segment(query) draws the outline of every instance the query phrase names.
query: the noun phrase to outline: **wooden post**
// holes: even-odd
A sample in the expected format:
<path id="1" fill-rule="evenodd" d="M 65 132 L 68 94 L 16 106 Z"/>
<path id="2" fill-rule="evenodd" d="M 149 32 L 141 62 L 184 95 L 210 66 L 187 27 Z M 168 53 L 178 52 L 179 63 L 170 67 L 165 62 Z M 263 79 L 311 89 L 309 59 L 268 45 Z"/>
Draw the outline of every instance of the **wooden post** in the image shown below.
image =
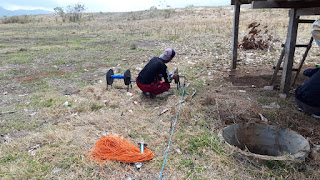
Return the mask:
<path id="1" fill-rule="evenodd" d="M 236 69 L 237 58 L 238 42 L 239 23 L 240 9 L 240 4 L 239 0 L 235 0 L 234 9 L 234 15 L 233 30 L 233 34 L 232 51 L 233 54 L 232 59 L 232 64 L 231 69 L 234 70 Z"/>
<path id="2" fill-rule="evenodd" d="M 270 84 L 272 86 L 274 83 L 277 77 L 278 72 L 280 68 L 281 64 L 282 63 L 285 52 L 285 48 L 284 46 L 281 52 L 281 54 L 279 58 L 273 74 Z"/>
<path id="3" fill-rule="evenodd" d="M 297 79 L 301 70 L 305 60 L 307 56 L 309 51 L 311 48 L 314 38 L 312 37 L 311 36 L 309 43 L 305 52 L 299 66 L 294 79 L 292 85 L 293 86 L 294 86 Z"/>
<path id="4" fill-rule="evenodd" d="M 297 9 L 290 9 L 289 14 L 289 18 L 290 18 L 288 27 L 288 31 L 285 49 L 284 63 L 282 77 L 281 82 L 281 86 L 280 88 L 282 92 L 288 95 L 289 92 L 291 87 L 291 80 L 293 63 L 296 43 L 298 26 L 299 16 L 296 16 Z"/>

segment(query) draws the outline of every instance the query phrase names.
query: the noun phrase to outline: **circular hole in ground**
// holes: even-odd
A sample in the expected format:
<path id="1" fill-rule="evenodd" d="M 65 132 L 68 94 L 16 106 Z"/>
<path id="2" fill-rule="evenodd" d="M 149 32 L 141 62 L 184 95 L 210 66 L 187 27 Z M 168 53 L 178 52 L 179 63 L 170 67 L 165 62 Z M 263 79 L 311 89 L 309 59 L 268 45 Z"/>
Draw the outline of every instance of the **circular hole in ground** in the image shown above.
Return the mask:
<path id="1" fill-rule="evenodd" d="M 274 126 L 261 124 L 250 123 L 252 124 L 241 125 L 237 124 L 231 125 L 223 129 L 222 135 L 226 142 L 231 145 L 239 148 L 244 151 L 249 152 L 260 155 L 269 156 L 276 156 L 295 155 L 294 158 L 306 158 L 310 150 L 310 146 L 307 140 L 300 135 L 288 129 L 280 129 Z"/>

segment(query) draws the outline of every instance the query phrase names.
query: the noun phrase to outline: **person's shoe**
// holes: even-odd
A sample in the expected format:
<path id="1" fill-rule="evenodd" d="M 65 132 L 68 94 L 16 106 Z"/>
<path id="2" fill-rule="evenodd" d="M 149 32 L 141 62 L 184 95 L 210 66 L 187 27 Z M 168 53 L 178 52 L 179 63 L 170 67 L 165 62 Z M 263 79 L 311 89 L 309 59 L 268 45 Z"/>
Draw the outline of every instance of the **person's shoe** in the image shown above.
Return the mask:
<path id="1" fill-rule="evenodd" d="M 148 98 L 151 98 L 152 99 L 156 97 L 156 94 L 148 93 L 150 92 L 142 92 L 142 94 Z"/>
<path id="2" fill-rule="evenodd" d="M 153 99 L 156 97 L 156 94 L 150 94 L 150 98 Z"/>
<path id="3" fill-rule="evenodd" d="M 311 117 L 318 119 L 320 119 L 320 115 L 318 115 L 312 114 Z"/>
<path id="4" fill-rule="evenodd" d="M 143 92 L 145 96 L 150 96 L 150 93 L 148 92 Z"/>

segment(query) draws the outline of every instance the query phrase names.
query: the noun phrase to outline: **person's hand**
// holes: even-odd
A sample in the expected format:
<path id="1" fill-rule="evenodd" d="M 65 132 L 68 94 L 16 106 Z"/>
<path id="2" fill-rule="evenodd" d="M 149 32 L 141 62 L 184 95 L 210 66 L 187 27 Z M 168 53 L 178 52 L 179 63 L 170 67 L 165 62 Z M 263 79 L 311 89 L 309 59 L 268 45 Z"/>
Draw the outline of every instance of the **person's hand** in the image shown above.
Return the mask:
<path id="1" fill-rule="evenodd" d="M 178 75 L 177 74 L 173 74 L 172 77 L 172 79 L 177 79 L 178 77 Z"/>

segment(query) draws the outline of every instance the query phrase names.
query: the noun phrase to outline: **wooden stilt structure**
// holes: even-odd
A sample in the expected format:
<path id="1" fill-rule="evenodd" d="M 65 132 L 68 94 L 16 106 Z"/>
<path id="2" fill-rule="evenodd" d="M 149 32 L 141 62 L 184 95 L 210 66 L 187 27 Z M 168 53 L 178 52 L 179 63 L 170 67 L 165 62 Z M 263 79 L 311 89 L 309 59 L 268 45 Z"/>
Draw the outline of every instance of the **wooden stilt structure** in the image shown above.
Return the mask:
<path id="1" fill-rule="evenodd" d="M 309 51 L 310 50 L 313 39 L 309 41 L 309 44 L 304 46 L 307 48 L 303 57 L 301 61 L 297 72 L 292 83 L 292 74 L 295 50 L 298 46 L 296 43 L 297 37 L 298 23 L 312 23 L 312 20 L 300 20 L 300 16 L 315 15 L 320 15 L 320 0 L 297 0 L 293 1 L 287 0 L 231 0 L 231 5 L 234 5 L 235 9 L 234 14 L 233 40 L 232 51 L 232 63 L 231 69 L 236 70 L 237 55 L 238 37 L 239 26 L 240 8 L 241 4 L 251 4 L 253 9 L 270 8 L 285 8 L 289 9 L 289 22 L 286 42 L 279 59 L 272 78 L 271 83 L 272 84 L 274 83 L 276 76 L 280 68 L 283 59 L 283 68 L 280 89 L 282 93 L 288 94 L 298 75 L 301 69 Z"/>

